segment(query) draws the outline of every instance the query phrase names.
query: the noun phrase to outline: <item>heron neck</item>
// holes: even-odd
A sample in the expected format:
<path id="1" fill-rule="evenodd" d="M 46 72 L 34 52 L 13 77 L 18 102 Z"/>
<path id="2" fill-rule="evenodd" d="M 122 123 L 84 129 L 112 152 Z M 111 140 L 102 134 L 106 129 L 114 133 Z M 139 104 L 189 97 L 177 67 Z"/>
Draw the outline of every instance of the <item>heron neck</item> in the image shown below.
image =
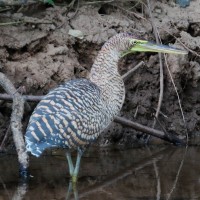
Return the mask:
<path id="1" fill-rule="evenodd" d="M 90 74 L 89 79 L 99 87 L 101 91 L 101 96 L 107 107 L 107 109 L 109 109 L 113 116 L 119 113 L 120 110 L 124 101 L 125 93 L 124 83 L 121 76 L 118 71 L 118 62 L 120 58 L 121 53 L 115 48 L 108 49 L 103 47 L 101 51 L 99 53 L 92 67 Z"/>

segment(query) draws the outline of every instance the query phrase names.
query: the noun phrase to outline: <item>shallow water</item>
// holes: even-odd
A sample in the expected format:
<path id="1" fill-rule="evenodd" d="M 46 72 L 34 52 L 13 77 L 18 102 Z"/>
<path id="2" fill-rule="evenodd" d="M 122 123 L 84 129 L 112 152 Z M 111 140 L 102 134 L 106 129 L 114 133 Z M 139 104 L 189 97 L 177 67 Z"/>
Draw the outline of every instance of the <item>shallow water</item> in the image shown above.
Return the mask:
<path id="1" fill-rule="evenodd" d="M 123 150 L 115 149 L 96 149 L 92 148 L 84 154 L 81 165 L 80 176 L 76 190 L 68 197 L 69 177 L 67 163 L 63 151 L 54 152 L 54 155 L 46 155 L 39 158 L 31 157 L 30 166 L 30 172 L 32 176 L 27 184 L 21 183 L 18 178 L 18 172 L 16 155 L 0 155 L 0 200 L 15 199 L 39 200 L 52 199 L 57 200 L 70 199 L 74 199 L 74 193 L 76 198 L 87 200 L 110 200 L 114 199 L 127 200 L 133 199 L 140 200 L 154 200 L 163 199 L 186 200 L 184 199 L 195 200 L 200 199 L 200 147 L 191 147 L 186 150 L 184 148 L 169 146 L 163 146 L 161 147 L 139 148 Z M 73 158 L 76 158 L 74 153 Z"/>

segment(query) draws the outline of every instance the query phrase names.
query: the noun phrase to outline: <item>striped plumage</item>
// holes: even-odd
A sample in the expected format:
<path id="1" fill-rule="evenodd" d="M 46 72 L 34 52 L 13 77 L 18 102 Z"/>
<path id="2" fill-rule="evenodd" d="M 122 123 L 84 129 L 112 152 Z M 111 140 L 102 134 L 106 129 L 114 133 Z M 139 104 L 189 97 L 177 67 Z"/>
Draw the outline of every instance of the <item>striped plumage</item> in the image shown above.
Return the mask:
<path id="1" fill-rule="evenodd" d="M 118 62 L 121 56 L 129 52 L 139 51 L 140 52 L 158 52 L 182 54 L 186 54 L 188 52 L 162 45 L 156 45 L 145 40 L 141 40 L 131 34 L 125 33 L 121 33 L 113 37 L 106 42 L 99 53 L 92 67 L 89 79 L 78 79 L 70 81 L 58 87 L 47 94 L 43 100 L 39 103 L 31 117 L 30 120 L 25 137 L 27 151 L 30 151 L 34 155 L 39 157 L 46 148 L 55 147 L 59 147 L 66 148 L 66 156 L 68 161 L 70 174 L 74 183 L 76 182 L 80 164 L 81 157 L 83 152 L 81 147 L 83 147 L 97 139 L 99 135 L 110 123 L 119 112 L 124 101 L 125 93 L 124 84 L 122 78 L 118 72 Z M 77 147 L 78 153 L 75 168 L 71 158 L 71 154 L 69 150 Z"/>
<path id="2" fill-rule="evenodd" d="M 40 102 L 31 116 L 26 135 L 27 148 L 33 155 L 38 156 L 48 147 L 53 147 L 74 148 L 81 145 L 86 145 L 90 143 L 96 139 L 104 128 L 104 127 L 110 123 L 109 113 L 104 104 L 100 96 L 100 91 L 98 87 L 93 83 L 89 80 L 85 79 L 76 79 L 78 80 L 73 80 L 66 83 L 53 90 Z"/>
<path id="3" fill-rule="evenodd" d="M 49 92 L 38 105 L 31 116 L 25 137 L 26 139 L 26 147 L 33 155 L 38 156 L 47 148 L 53 147 L 74 148 L 86 145 L 96 140 L 99 135 L 110 123 L 119 112 L 124 101 L 125 92 L 123 80 L 118 72 L 117 64 L 122 53 L 130 48 L 131 44 L 129 39 L 134 35 L 123 33 L 115 36 L 105 43 L 97 57 L 92 67 L 89 79 L 78 79 L 72 80 L 64 84 Z"/>

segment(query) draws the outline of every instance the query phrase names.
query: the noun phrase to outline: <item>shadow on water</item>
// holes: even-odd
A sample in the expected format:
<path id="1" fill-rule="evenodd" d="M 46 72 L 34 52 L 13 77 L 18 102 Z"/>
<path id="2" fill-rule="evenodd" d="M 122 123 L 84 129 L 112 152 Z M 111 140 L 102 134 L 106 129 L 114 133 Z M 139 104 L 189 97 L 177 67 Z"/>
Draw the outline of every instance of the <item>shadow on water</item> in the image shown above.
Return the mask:
<path id="1" fill-rule="evenodd" d="M 65 158 L 64 152 L 60 151 L 52 156 L 43 156 L 40 158 L 31 157 L 30 164 L 30 171 L 32 176 L 27 184 L 18 180 L 18 172 L 16 155 L 0 155 L 0 200 L 12 199 L 17 200 L 25 199 L 30 200 L 50 199 L 61 200 L 67 199 L 108 200 L 117 199 L 124 200 L 128 199 L 145 200 L 153 200 L 174 199 L 172 200 L 200 199 L 200 159 L 199 155 L 200 147 L 191 147 L 187 149 L 170 146 L 166 148 L 162 147 L 140 148 L 123 150 L 109 149 L 90 149 L 84 156 L 81 164 L 80 175 L 77 188 L 73 188 L 70 182 L 67 166 L 67 162 Z"/>

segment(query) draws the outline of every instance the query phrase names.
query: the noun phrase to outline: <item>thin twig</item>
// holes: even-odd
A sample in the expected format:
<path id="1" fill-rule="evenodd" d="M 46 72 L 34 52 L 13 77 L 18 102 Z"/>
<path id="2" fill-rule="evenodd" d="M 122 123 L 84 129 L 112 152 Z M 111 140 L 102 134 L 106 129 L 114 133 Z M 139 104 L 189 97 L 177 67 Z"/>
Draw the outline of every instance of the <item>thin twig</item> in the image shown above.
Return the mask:
<path id="1" fill-rule="evenodd" d="M 69 17 L 71 18 L 67 19 L 70 20 L 74 18 L 78 12 L 80 4 L 79 6 L 79 0 L 77 0 L 77 6 L 75 11 L 73 15 Z"/>
<path id="2" fill-rule="evenodd" d="M 134 119 L 137 117 L 139 105 L 137 105 L 136 110 L 134 114 Z"/>
<path id="3" fill-rule="evenodd" d="M 184 114 L 181 103 L 179 94 L 178 93 L 177 88 L 174 81 L 171 73 L 169 68 L 166 56 L 166 54 L 164 54 L 165 64 L 167 68 L 168 72 L 170 76 L 170 78 L 172 82 L 174 88 L 177 95 L 179 105 L 181 112 L 182 117 L 184 124 L 186 132 L 186 142 L 188 146 L 188 144 L 189 139 L 188 132 L 186 122 Z M 160 38 L 159 32 L 158 34 L 159 38 Z"/>
<path id="4" fill-rule="evenodd" d="M 164 81 L 163 68 L 162 57 L 161 53 L 158 53 L 159 57 L 160 69 L 160 88 L 159 99 L 157 108 L 156 112 L 155 117 L 158 118 L 160 111 L 162 103 L 164 90 Z M 154 21 L 152 14 L 150 2 L 151 1 L 147 0 L 147 6 L 149 11 L 150 19 L 151 17 L 151 22 L 157 45 L 158 44 L 160 44 L 157 31 L 157 27 L 155 26 Z M 154 128 L 156 124 L 156 120 L 154 119 L 153 125 L 152 127 Z"/>
<path id="5" fill-rule="evenodd" d="M 113 0 L 109 0 L 105 1 L 100 1 L 88 2 L 84 2 L 84 5 L 88 5 L 102 3 L 100 4 L 104 3 L 102 4 L 106 3 L 110 3 L 115 1 Z"/>
<path id="6" fill-rule="evenodd" d="M 138 14 L 132 11 L 127 10 L 117 5 L 113 4 L 110 4 L 113 6 L 120 9 L 121 10 L 128 13 L 129 14 L 131 14 L 135 16 L 136 18 L 145 20 L 145 18 Z"/>
<path id="7" fill-rule="evenodd" d="M 156 120 L 161 128 L 165 134 L 169 136 L 168 132 L 166 130 L 159 120 L 159 119 L 155 117 Z"/>
<path id="8" fill-rule="evenodd" d="M 161 111 L 160 112 L 160 116 L 161 114 L 164 118 L 168 119 L 166 118 L 170 118 L 168 116 Z M 155 111 L 156 111 L 156 108 L 151 108 Z"/>
<path id="9" fill-rule="evenodd" d="M 8 8 L 0 9 L 0 13 L 5 12 L 13 9 L 9 7 Z"/>
<path id="10" fill-rule="evenodd" d="M 170 33 L 170 32 L 165 29 L 161 27 L 158 27 L 168 33 L 169 35 L 176 39 L 177 43 L 178 42 L 187 50 L 198 57 L 200 57 L 200 54 L 199 54 L 196 52 L 192 50 L 188 47 L 178 38 L 174 35 Z"/>
<path id="11" fill-rule="evenodd" d="M 25 23 L 24 21 L 18 21 L 14 22 L 10 22 L 0 23 L 0 26 L 4 26 L 13 25 Z"/>
<path id="12" fill-rule="evenodd" d="M 126 73 L 122 75 L 122 77 L 124 81 L 124 82 L 130 78 L 130 75 L 131 77 L 133 73 L 141 66 L 145 64 L 142 60 L 141 62 L 134 67 Z"/>
<path id="13" fill-rule="evenodd" d="M 36 102 L 40 101 L 45 96 L 41 96 L 27 95 L 22 95 L 22 97 L 23 97 L 25 101 Z M 8 94 L 0 94 L 0 100 L 8 100 L 12 101 L 13 100 L 13 96 Z"/>
<path id="14" fill-rule="evenodd" d="M 185 118 L 181 103 L 180 97 L 178 92 L 177 89 L 177 88 L 174 81 L 168 65 L 166 55 L 164 55 L 164 57 L 167 69 L 171 80 L 176 93 L 178 99 L 178 103 L 180 108 L 181 113 L 185 128 L 186 132 L 186 140 L 188 146 L 188 144 L 189 139 L 188 134 L 187 127 Z"/>
<path id="15" fill-rule="evenodd" d="M 10 123 L 6 131 L 6 134 L 5 134 L 0 146 L 0 151 L 2 151 L 4 147 L 5 142 L 7 138 L 11 128 L 11 127 Z"/>
<path id="16" fill-rule="evenodd" d="M 23 20 L 15 21 L 10 22 L 0 23 L 0 26 L 6 26 L 10 25 L 25 24 L 25 23 L 32 24 L 53 24 L 53 22 L 49 21 L 40 20 L 36 19 L 37 20 L 33 19 L 28 19 L 28 17 L 24 18 Z"/>

